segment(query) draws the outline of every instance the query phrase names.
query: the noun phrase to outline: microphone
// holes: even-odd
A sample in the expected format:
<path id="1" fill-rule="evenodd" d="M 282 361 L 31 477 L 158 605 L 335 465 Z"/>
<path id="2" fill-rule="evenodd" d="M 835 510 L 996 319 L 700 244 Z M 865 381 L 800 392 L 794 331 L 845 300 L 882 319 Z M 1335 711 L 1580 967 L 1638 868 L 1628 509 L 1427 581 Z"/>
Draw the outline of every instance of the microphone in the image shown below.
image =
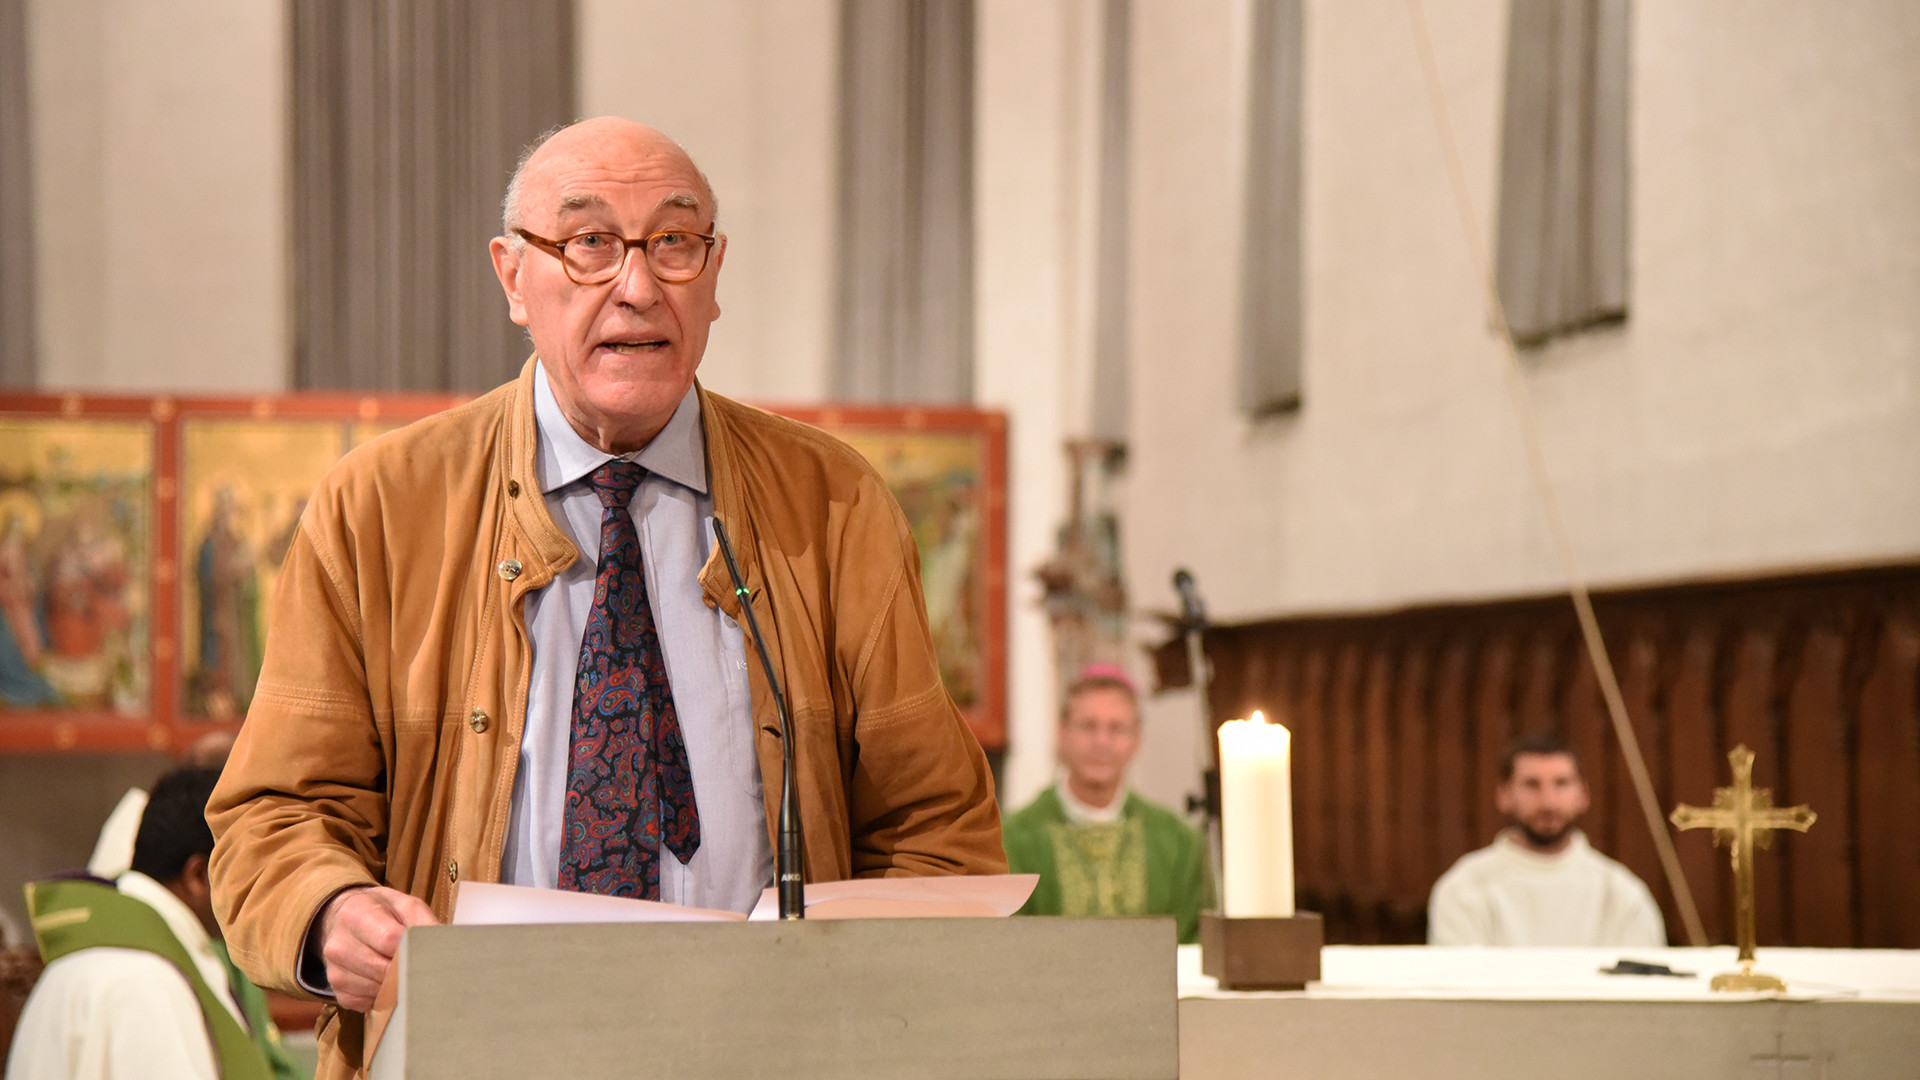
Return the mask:
<path id="1" fill-rule="evenodd" d="M 1184 628 L 1190 631 L 1204 630 L 1207 624 L 1204 606 L 1192 574 L 1185 567 L 1174 571 L 1172 582 L 1180 598 Z"/>
<path id="2" fill-rule="evenodd" d="M 803 839 L 797 797 L 795 754 L 793 729 L 784 696 L 753 609 L 749 593 L 730 544 L 724 524 L 716 514 L 713 519 L 715 536 L 744 611 L 747 628 L 752 637 L 774 699 L 782 737 L 782 785 L 777 825 L 776 880 L 779 919 L 786 920 L 804 919 Z"/>

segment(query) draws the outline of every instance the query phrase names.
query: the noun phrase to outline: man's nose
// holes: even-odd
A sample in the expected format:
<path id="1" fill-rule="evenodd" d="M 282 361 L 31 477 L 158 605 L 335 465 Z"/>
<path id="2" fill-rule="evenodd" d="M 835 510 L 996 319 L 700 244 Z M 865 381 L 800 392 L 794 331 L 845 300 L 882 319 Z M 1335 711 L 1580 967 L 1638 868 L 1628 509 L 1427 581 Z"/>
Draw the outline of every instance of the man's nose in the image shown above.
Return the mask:
<path id="1" fill-rule="evenodd" d="M 619 275 L 614 280 L 614 293 L 617 300 L 625 305 L 644 310 L 659 298 L 659 284 L 652 271 L 644 250 L 637 245 L 629 247 Z"/>

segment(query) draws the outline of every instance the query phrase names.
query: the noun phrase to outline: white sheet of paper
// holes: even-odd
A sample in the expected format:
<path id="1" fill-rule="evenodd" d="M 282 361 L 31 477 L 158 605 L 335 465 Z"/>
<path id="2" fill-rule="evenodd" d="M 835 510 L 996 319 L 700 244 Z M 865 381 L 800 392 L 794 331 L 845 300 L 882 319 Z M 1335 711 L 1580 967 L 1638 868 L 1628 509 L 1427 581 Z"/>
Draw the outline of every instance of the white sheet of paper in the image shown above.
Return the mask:
<path id="1" fill-rule="evenodd" d="M 452 923 L 458 925 L 588 923 L 741 921 L 744 917 L 733 912 L 688 907 L 651 901 L 483 882 L 469 881 L 460 883 Z"/>
<path id="2" fill-rule="evenodd" d="M 1019 910 L 1037 886 L 1038 874 L 1011 874 L 880 878 L 808 884 L 805 888 L 805 907 L 811 912 L 818 904 L 845 902 L 846 914 L 861 917 L 911 917 L 921 914 L 947 916 L 970 914 L 985 917 L 1006 917 Z M 749 921 L 768 921 L 778 918 L 777 890 L 768 888 L 748 917 Z"/>

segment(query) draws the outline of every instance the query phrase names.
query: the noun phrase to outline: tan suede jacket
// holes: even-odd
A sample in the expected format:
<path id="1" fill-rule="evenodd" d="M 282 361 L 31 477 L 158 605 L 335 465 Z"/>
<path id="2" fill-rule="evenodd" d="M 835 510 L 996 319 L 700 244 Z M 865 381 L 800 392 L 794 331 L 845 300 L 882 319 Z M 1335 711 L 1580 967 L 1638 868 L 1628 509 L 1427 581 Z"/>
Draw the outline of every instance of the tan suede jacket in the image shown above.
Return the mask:
<path id="1" fill-rule="evenodd" d="M 531 656 L 524 600 L 581 555 L 549 517 L 535 472 L 534 364 L 516 380 L 475 401 L 383 437 L 347 455 L 315 491 L 276 586 L 265 660 L 245 726 L 207 812 L 218 841 L 210 863 L 215 905 L 234 959 L 259 984 L 294 993 L 304 935 L 322 903 L 346 886 L 381 883 L 423 898 L 443 921 L 450 916 L 459 879 L 497 881 L 525 715 Z M 808 879 L 1005 872 L 998 813 L 984 755 L 941 684 L 921 595 L 917 554 L 905 519 L 879 476 L 854 450 L 816 430 L 700 390 L 715 512 L 728 529 L 792 714 Z M 770 823 L 776 816 L 782 753 L 772 694 L 759 663 L 748 663 L 757 747 Z M 328 1012 L 321 1021 L 322 1078 L 363 1070 L 361 1016 Z M 740 603 L 717 548 L 699 576 L 708 604 L 740 619 Z"/>

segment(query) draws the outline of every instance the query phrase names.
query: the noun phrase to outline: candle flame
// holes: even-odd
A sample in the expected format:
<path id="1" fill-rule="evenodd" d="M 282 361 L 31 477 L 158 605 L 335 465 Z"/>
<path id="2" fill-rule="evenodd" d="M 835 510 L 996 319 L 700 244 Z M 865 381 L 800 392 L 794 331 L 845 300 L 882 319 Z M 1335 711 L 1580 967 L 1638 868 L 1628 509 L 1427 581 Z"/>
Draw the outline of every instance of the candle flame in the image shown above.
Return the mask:
<path id="1" fill-rule="evenodd" d="M 1264 724 L 1268 722 L 1264 716 L 1263 712 L 1259 710 L 1252 711 L 1250 719 L 1254 724 Z"/>

